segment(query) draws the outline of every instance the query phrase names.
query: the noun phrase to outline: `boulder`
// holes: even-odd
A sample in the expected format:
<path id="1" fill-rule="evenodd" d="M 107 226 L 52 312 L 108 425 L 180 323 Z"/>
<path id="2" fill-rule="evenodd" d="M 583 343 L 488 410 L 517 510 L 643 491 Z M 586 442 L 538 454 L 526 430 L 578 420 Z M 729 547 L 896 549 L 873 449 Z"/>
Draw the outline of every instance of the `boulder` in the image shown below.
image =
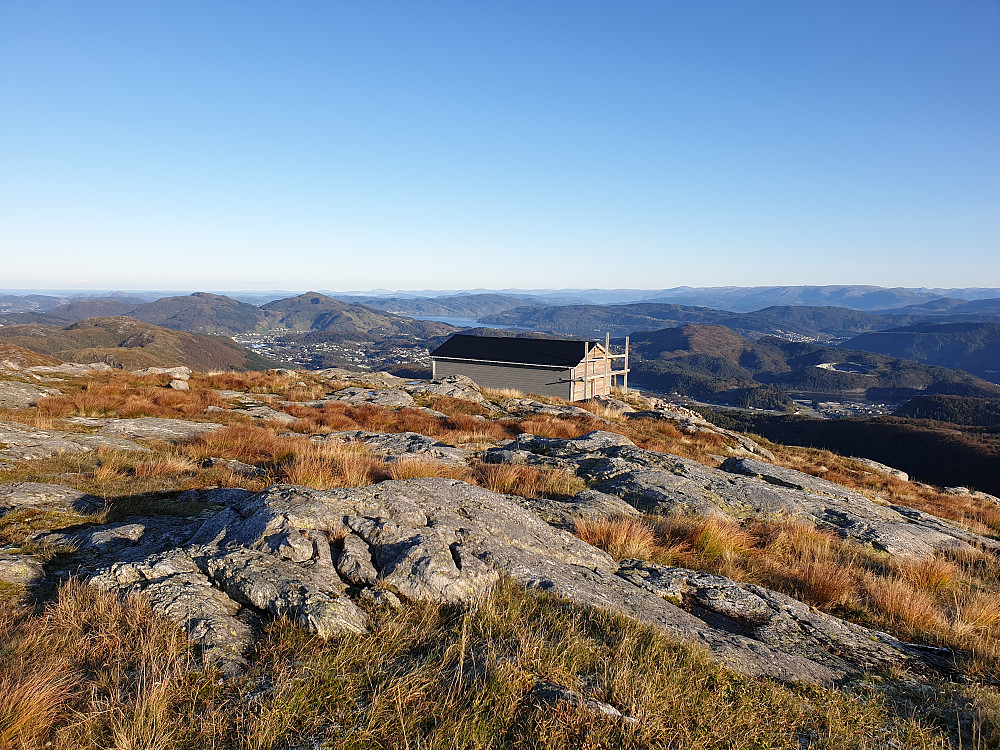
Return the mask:
<path id="1" fill-rule="evenodd" d="M 856 457 L 852 457 L 852 460 L 876 472 L 893 477 L 902 481 L 909 481 L 909 476 L 907 473 L 868 458 Z"/>
<path id="2" fill-rule="evenodd" d="M 263 404 L 258 405 L 244 405 L 233 409 L 232 413 L 243 414 L 251 417 L 256 420 L 265 421 L 275 421 L 285 425 L 289 425 L 299 420 L 298 418 L 292 415 Z"/>
<path id="3" fill-rule="evenodd" d="M 498 413 L 502 411 L 481 394 L 479 385 L 465 375 L 454 375 L 445 378 L 427 381 L 409 381 L 401 387 L 412 395 L 435 395 L 471 401 L 490 412 Z"/>
<path id="4" fill-rule="evenodd" d="M 167 387 L 176 390 L 189 390 L 190 387 L 187 381 L 182 379 L 173 379 L 168 382 Z"/>
<path id="5" fill-rule="evenodd" d="M 30 586 L 36 584 L 44 579 L 44 567 L 40 561 L 31 556 L 0 551 L 0 582 L 18 586 Z"/>
<path id="6" fill-rule="evenodd" d="M 609 396 L 600 395 L 590 398 L 588 402 L 606 409 L 619 415 L 630 413 L 636 411 L 631 405 L 619 399 Z"/>
<path id="7" fill-rule="evenodd" d="M 637 724 L 638 720 L 633 717 L 628 717 L 616 708 L 608 703 L 587 698 L 580 693 L 553 682 L 537 679 L 531 691 L 531 696 L 536 702 L 550 706 L 567 705 L 582 708 L 590 714 L 622 720 L 629 724 Z"/>

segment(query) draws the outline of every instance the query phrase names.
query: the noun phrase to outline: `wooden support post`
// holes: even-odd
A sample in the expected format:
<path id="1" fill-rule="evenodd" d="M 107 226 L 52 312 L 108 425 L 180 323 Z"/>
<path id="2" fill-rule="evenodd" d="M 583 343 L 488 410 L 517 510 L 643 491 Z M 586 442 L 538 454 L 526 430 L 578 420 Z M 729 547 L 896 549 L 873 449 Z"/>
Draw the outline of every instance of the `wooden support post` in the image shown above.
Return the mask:
<path id="1" fill-rule="evenodd" d="M 628 392 L 628 382 L 629 360 L 629 337 L 625 336 L 625 343 L 624 369 L 623 378 L 623 386 L 626 396 Z"/>
<path id="2" fill-rule="evenodd" d="M 584 387 L 583 400 L 589 398 L 587 394 L 589 381 L 589 342 L 585 342 L 584 371 Z"/>
<path id="3" fill-rule="evenodd" d="M 604 371 L 605 375 L 604 380 L 604 395 L 609 396 L 611 391 L 610 374 L 611 361 L 610 356 L 610 335 L 608 331 L 606 334 L 604 360 Z"/>

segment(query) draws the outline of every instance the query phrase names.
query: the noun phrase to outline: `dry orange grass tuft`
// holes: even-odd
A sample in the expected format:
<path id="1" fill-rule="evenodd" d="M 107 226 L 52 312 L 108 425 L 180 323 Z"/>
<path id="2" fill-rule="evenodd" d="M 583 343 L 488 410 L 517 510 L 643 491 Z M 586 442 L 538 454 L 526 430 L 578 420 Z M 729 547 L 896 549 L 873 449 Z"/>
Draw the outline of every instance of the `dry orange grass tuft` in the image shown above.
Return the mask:
<path id="1" fill-rule="evenodd" d="M 705 560 L 712 560 L 736 553 L 745 553 L 757 544 L 757 540 L 752 533 L 744 529 L 738 524 L 717 515 L 707 517 L 674 516 L 657 519 L 654 523 L 654 528 L 659 538 L 669 541 L 671 547 L 684 546 Z"/>
<path id="2" fill-rule="evenodd" d="M 397 480 L 430 477 L 436 477 L 467 481 L 471 480 L 471 473 L 468 468 L 449 464 L 431 459 L 408 457 L 396 461 L 388 465 L 388 471 L 390 478 Z"/>
<path id="3" fill-rule="evenodd" d="M 779 464 L 843 485 L 878 501 L 913 507 L 943 518 L 957 521 L 980 533 L 993 534 L 1000 532 L 1000 508 L 988 501 L 970 495 L 959 495 L 942 492 L 930 486 L 905 481 L 877 472 L 853 460 L 825 450 L 778 445 L 767 442 Z"/>
<path id="4" fill-rule="evenodd" d="M 571 497 L 586 487 L 583 481 L 567 471 L 542 467 L 538 468 L 524 465 L 508 464 L 493 464 L 473 461 L 471 481 L 494 492 L 529 497 L 547 497 L 560 498 Z"/>
<path id="5" fill-rule="evenodd" d="M 483 396 L 489 400 L 498 402 L 508 398 L 521 398 L 525 396 L 524 392 L 511 388 L 499 388 L 481 387 L 480 390 Z"/>
<path id="6" fill-rule="evenodd" d="M 231 425 L 204 433 L 184 446 L 184 451 L 195 458 L 218 457 L 236 459 L 249 463 L 274 462 L 293 455 L 294 451 L 292 440 L 279 438 L 273 430 L 257 425 Z"/>
<path id="7" fill-rule="evenodd" d="M 991 630 L 1000 627 L 1000 593 L 990 592 L 977 595 L 968 593 L 954 598 L 955 627 L 960 630 L 973 631 Z"/>
<path id="8" fill-rule="evenodd" d="M 607 552 L 617 560 L 634 558 L 649 560 L 660 557 L 655 532 L 650 524 L 642 520 L 626 517 L 596 520 L 576 520 L 574 532 L 582 540 Z"/>
<path id="9" fill-rule="evenodd" d="M 708 465 L 715 466 L 719 463 L 711 456 L 725 452 L 728 440 L 720 435 L 706 432 L 689 435 L 682 433 L 675 423 L 666 420 L 648 419 L 629 419 L 624 422 L 607 426 L 603 428 L 626 436 L 641 448 L 670 453 L 695 460 Z"/>
<path id="10" fill-rule="evenodd" d="M 41 746 L 56 719 L 64 712 L 72 697 L 76 681 L 67 668 L 67 660 L 51 657 L 46 659 L 34 660 L 30 666 L 23 664 L 13 669 L 0 673 L 0 748 L 25 748 Z"/>
<path id="11" fill-rule="evenodd" d="M 934 557 L 916 561 L 904 561 L 896 566 L 897 572 L 902 578 L 918 588 L 929 590 L 941 590 L 949 587 L 959 571 L 957 564 L 940 557 Z"/>
<path id="12" fill-rule="evenodd" d="M 212 406 L 223 407 L 226 403 L 212 390 L 197 388 L 185 391 L 166 388 L 148 378 L 141 378 L 125 373 L 91 375 L 77 392 L 61 396 L 49 397 L 38 401 L 37 412 L 41 418 L 53 419 L 74 416 L 99 417 L 103 416 L 129 418 L 144 416 L 193 419 L 202 417 L 207 407 Z"/>
<path id="13" fill-rule="evenodd" d="M 278 467 L 281 480 L 293 484 L 321 489 L 365 486 L 386 478 L 388 474 L 385 462 L 362 446 L 349 444 L 320 444 L 304 442 L 297 445 L 295 453 Z"/>
<path id="14" fill-rule="evenodd" d="M 928 592 L 918 589 L 906 580 L 896 575 L 881 576 L 865 571 L 862 577 L 870 608 L 890 620 L 897 620 L 914 629 L 925 631 L 941 630 L 945 625 L 945 619 L 936 607 L 933 597 Z"/>
<path id="15" fill-rule="evenodd" d="M 107 592 L 75 582 L 62 585 L 56 601 L 48 606 L 44 617 L 31 618 L 27 612 L 6 612 L 0 621 L 0 748 L 52 746 L 58 748 L 93 747 L 97 736 L 108 738 L 101 746 L 140 748 L 165 748 L 171 746 L 171 713 L 181 686 L 187 648 L 177 627 L 153 615 L 146 601 L 136 598 L 121 600 Z"/>
<path id="16" fill-rule="evenodd" d="M 133 470 L 135 476 L 140 478 L 191 473 L 198 469 L 197 463 L 186 457 L 168 455 L 136 463 Z"/>

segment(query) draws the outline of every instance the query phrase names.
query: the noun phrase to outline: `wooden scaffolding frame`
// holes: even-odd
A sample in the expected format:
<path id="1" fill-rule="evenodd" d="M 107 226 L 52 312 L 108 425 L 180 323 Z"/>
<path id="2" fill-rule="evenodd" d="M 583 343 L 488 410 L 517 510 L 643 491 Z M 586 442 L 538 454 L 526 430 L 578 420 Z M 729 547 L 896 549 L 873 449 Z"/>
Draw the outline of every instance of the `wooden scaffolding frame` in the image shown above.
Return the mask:
<path id="1" fill-rule="evenodd" d="M 629 336 L 625 337 L 624 352 L 619 354 L 610 354 L 610 333 L 606 332 L 604 347 L 604 357 L 601 358 L 605 364 L 603 373 L 590 374 L 591 349 L 589 340 L 585 342 L 584 369 L 584 374 L 582 378 L 572 378 L 572 383 L 583 381 L 584 385 L 583 401 L 593 397 L 593 389 L 591 382 L 604 379 L 605 393 L 610 394 L 615 385 L 616 378 L 620 375 L 623 381 L 622 387 L 627 393 L 628 387 L 629 357 Z M 623 370 L 613 370 L 614 360 L 623 359 Z M 575 384 L 571 393 L 571 400 L 575 395 Z"/>

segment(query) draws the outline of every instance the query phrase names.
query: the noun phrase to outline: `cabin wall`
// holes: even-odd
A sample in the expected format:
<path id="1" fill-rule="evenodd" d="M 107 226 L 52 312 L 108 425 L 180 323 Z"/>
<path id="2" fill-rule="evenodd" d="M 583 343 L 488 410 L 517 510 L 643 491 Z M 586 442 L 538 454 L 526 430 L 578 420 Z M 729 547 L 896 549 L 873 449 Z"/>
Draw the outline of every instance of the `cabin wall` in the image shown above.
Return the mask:
<path id="1" fill-rule="evenodd" d="M 524 392 L 567 399 L 570 395 L 571 369 L 559 370 L 490 363 L 478 363 L 455 360 L 437 360 L 433 361 L 433 376 L 437 379 L 459 374 L 467 376 L 482 386 L 494 388 L 510 388 Z"/>

